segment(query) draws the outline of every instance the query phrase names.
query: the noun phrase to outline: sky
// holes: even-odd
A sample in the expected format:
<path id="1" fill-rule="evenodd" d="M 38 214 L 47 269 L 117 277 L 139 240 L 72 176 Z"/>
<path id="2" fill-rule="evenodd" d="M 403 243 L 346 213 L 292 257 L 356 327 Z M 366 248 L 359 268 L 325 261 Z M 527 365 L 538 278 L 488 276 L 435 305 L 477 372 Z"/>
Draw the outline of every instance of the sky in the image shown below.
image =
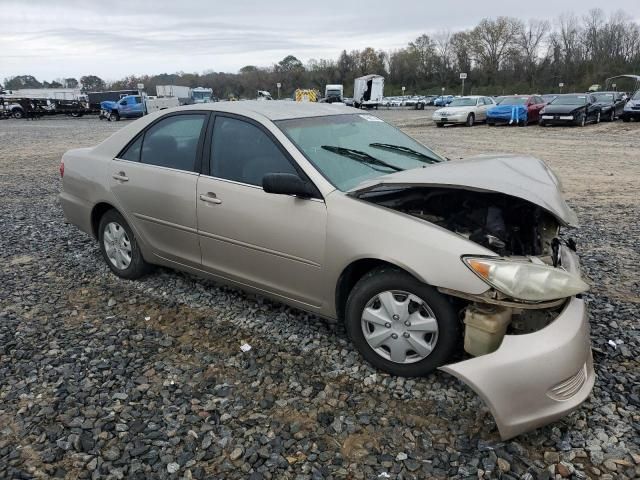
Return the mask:
<path id="1" fill-rule="evenodd" d="M 387 51 L 396 50 L 421 35 L 472 28 L 484 17 L 513 16 L 525 20 L 530 18 L 553 20 L 566 11 L 584 15 L 589 9 L 603 6 L 602 0 L 539 0 L 532 2 L 513 0 L 467 0 L 449 1 L 405 0 L 401 1 L 379 0 L 323 0 L 311 2 L 288 0 L 251 1 L 245 0 L 152 0 L 0 0 L 0 80 L 15 75 L 33 75 L 41 81 L 95 74 L 106 80 L 116 80 L 131 74 L 147 74 L 215 71 L 236 72 L 245 65 L 269 66 L 292 53 L 305 63 L 310 59 L 337 58 L 342 50 L 362 49 L 369 46 Z M 605 4 L 607 13 L 623 9 L 632 21 L 640 21 L 640 0 L 614 0 Z"/>

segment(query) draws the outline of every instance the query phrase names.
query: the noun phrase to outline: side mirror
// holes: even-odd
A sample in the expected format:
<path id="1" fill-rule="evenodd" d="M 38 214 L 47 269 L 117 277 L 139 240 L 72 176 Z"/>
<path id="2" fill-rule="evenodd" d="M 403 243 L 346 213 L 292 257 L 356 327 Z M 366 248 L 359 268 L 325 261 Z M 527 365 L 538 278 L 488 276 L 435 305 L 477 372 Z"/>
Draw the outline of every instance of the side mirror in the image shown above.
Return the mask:
<path id="1" fill-rule="evenodd" d="M 312 186 L 307 182 L 302 180 L 298 175 L 285 173 L 269 173 L 263 176 L 262 186 L 265 192 L 269 193 L 287 195 L 294 195 L 303 198 L 309 198 L 313 196 L 315 192 Z"/>

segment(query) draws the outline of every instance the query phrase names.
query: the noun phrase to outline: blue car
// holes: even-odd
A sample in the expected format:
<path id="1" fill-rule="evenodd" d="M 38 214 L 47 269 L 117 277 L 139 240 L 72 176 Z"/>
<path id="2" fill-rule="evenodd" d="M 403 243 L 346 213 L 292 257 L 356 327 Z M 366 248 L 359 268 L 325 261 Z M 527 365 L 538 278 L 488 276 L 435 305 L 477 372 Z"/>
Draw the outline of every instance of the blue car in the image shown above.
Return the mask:
<path id="1" fill-rule="evenodd" d="M 454 98 L 454 96 L 452 95 L 447 95 L 443 96 L 440 96 L 436 98 L 433 102 L 434 107 L 435 106 L 445 106 L 452 102 Z"/>

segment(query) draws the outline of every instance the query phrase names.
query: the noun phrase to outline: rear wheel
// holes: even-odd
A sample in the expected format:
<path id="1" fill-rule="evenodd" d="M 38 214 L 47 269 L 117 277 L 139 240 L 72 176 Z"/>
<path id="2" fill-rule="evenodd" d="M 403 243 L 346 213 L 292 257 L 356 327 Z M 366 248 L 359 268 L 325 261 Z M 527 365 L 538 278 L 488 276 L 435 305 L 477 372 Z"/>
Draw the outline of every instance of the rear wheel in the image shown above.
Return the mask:
<path id="1" fill-rule="evenodd" d="M 100 248 L 105 261 L 113 273 L 120 277 L 128 279 L 137 279 L 148 273 L 150 267 L 143 257 L 137 241 L 131 229 L 126 221 L 118 211 L 112 209 L 107 211 L 100 220 L 98 231 Z"/>
<path id="2" fill-rule="evenodd" d="M 628 123 L 626 122 L 630 122 L 630 118 L 625 116 L 622 117 L 623 122 Z"/>
<path id="3" fill-rule="evenodd" d="M 470 113 L 468 116 L 466 121 L 465 124 L 467 127 L 471 127 L 474 125 L 475 121 L 475 117 L 473 113 Z"/>
<path id="4" fill-rule="evenodd" d="M 436 122 L 436 126 L 439 128 L 440 128 L 444 127 L 444 123 L 438 122 Z"/>
<path id="5" fill-rule="evenodd" d="M 366 274 L 355 286 L 348 297 L 345 314 L 346 330 L 353 344 L 366 360 L 375 367 L 393 375 L 408 376 L 423 376 L 432 372 L 450 359 L 460 340 L 459 323 L 454 309 L 445 297 L 433 288 L 419 281 L 407 273 L 392 267 L 381 267 Z"/>
<path id="6" fill-rule="evenodd" d="M 20 119 L 24 117 L 24 113 L 23 111 L 19 109 L 16 109 L 12 111 L 12 114 L 15 119 Z"/>

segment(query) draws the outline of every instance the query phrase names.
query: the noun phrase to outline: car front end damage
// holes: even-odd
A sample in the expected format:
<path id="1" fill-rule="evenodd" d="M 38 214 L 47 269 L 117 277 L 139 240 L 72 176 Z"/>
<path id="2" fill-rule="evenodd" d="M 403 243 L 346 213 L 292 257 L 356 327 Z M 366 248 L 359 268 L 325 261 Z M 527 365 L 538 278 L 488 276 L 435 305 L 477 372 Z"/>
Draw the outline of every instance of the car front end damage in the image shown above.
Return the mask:
<path id="1" fill-rule="evenodd" d="M 476 324 L 466 321 L 465 337 L 473 337 L 470 342 L 465 338 L 465 348 L 475 353 L 484 353 L 454 364 L 443 366 L 442 370 L 457 377 L 475 391 L 491 411 L 503 439 L 507 439 L 549 423 L 573 411 L 589 396 L 595 381 L 589 334 L 590 330 L 584 301 L 576 295 L 556 302 L 524 303 L 507 300 L 496 300 L 485 304 L 481 298 L 474 299 L 465 309 L 465 321 L 470 317 L 469 311 L 480 311 L 481 319 L 474 318 Z M 560 268 L 579 278 L 579 266 L 577 256 L 571 249 L 563 246 L 560 253 Z M 508 330 L 496 332 L 491 326 L 491 319 L 498 314 L 508 317 Z M 498 347 L 487 353 L 482 350 L 487 344 L 487 336 Z M 470 298 L 459 293 L 445 290 L 446 294 Z M 485 336 L 478 339 L 478 331 Z"/>
<path id="2" fill-rule="evenodd" d="M 463 325 L 465 358 L 460 362 L 443 366 L 442 370 L 455 376 L 472 388 L 484 401 L 494 417 L 502 438 L 507 439 L 555 420 L 575 409 L 588 397 L 595 380 L 589 335 L 589 327 L 585 304 L 579 295 L 589 288 L 581 277 L 575 242 L 560 235 L 560 228 L 577 224 L 575 213 L 568 207 L 561 194 L 559 181 L 543 162 L 529 157 L 487 156 L 462 161 L 448 162 L 413 172 L 402 172 L 388 176 L 377 184 L 361 187 L 356 194 L 359 198 L 429 222 L 486 248 L 490 254 L 471 257 L 460 251 L 460 260 L 488 286 L 486 292 L 473 294 L 448 288 L 437 289 L 459 306 L 459 317 Z"/>

